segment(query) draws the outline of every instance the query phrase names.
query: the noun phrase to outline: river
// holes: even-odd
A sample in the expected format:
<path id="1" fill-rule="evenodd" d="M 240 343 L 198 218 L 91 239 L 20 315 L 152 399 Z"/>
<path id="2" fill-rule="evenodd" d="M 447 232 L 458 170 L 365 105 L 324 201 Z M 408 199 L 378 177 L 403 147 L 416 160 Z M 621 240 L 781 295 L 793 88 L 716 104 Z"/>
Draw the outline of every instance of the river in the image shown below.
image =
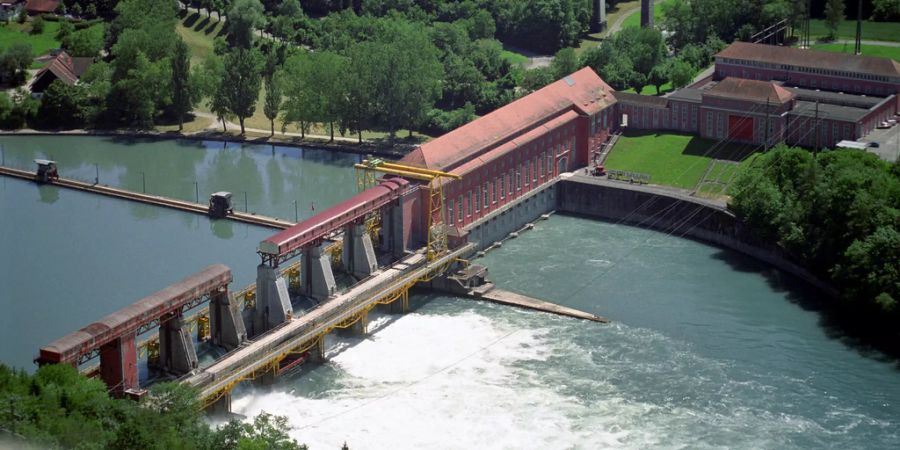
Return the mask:
<path id="1" fill-rule="evenodd" d="M 234 411 L 248 416 L 263 411 L 289 416 L 293 436 L 315 449 L 337 448 L 346 440 L 353 449 L 425 448 L 800 448 L 896 448 L 900 415 L 900 386 L 896 362 L 844 344 L 808 305 L 816 295 L 784 275 L 734 253 L 662 233 L 577 218 L 555 216 L 480 260 L 500 286 L 609 317 L 613 323 L 602 325 L 444 296 L 415 301 L 416 311 L 404 316 L 378 316 L 369 337 L 334 339 L 329 362 L 284 379 L 269 390 L 250 388 L 235 396 Z"/>
<path id="2" fill-rule="evenodd" d="M 815 294 L 785 275 L 739 255 L 675 236 L 573 217 L 555 216 L 481 259 L 499 286 L 606 316 L 613 322 L 603 325 L 445 296 L 414 297 L 413 311 L 405 315 L 374 314 L 367 337 L 329 337 L 328 363 L 307 366 L 267 388 L 241 387 L 234 395 L 233 411 L 249 416 L 264 411 L 288 416 L 292 435 L 315 450 L 339 448 L 345 441 L 355 450 L 390 448 L 707 448 L 894 448 L 899 441 L 900 397 L 897 362 L 878 352 L 852 344 L 814 308 Z M 253 280 L 256 262 L 255 245 L 271 231 L 227 222 L 210 222 L 204 217 L 0 177 L 0 308 L 0 361 L 28 368 L 37 347 L 212 263 L 221 262 L 233 267 L 236 288 Z M 142 171 L 150 192 L 193 199 L 196 180 L 203 196 L 214 190 L 247 191 L 251 211 L 293 219 L 293 201 L 324 207 L 355 192 L 350 164 L 359 157 L 266 146 L 239 147 L 184 141 L 122 141 L 98 138 L 28 138 L 0 138 L 7 164 L 28 168 L 33 157 L 53 156 L 63 175 L 92 180 L 99 167 L 101 183 L 142 189 Z"/>
<path id="3" fill-rule="evenodd" d="M 231 288 L 237 290 L 255 281 L 258 242 L 277 231 L 228 221 L 211 221 L 203 216 L 50 186 L 38 186 L 23 180 L 0 177 L 0 304 L 0 362 L 33 370 L 32 361 L 39 347 L 217 262 L 231 267 L 234 277 Z M 136 190 L 194 201 L 198 186 L 202 203 L 211 191 L 228 190 L 235 192 L 235 208 L 244 210 L 243 192 L 247 192 L 250 211 L 294 220 L 294 199 L 301 219 L 341 200 L 355 193 L 355 178 L 350 167 L 360 156 L 291 147 L 227 144 L 210 141 L 142 140 L 90 137 L 0 137 L 3 161 L 9 166 L 33 170 L 33 158 L 56 159 L 61 176 L 93 181 L 99 171 L 100 183 Z"/>

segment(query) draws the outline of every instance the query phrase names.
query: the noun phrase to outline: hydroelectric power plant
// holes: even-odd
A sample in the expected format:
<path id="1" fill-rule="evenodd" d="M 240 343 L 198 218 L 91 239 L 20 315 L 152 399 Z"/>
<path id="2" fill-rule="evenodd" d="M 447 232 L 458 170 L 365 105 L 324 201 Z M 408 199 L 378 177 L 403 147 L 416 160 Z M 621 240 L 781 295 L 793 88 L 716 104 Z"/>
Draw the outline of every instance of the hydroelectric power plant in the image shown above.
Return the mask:
<path id="1" fill-rule="evenodd" d="M 237 257 L 192 263 L 192 270 L 169 270 L 166 282 L 93 314 L 39 342 L 27 342 L 29 353 L 41 346 L 38 362 L 69 362 L 103 378 L 115 394 L 139 396 L 149 380 L 174 378 L 198 387 L 209 409 L 249 414 L 263 410 L 289 416 L 297 438 L 321 448 L 347 440 L 364 449 L 415 446 L 583 447 L 677 445 L 721 445 L 783 447 L 830 446 L 865 441 L 884 448 L 894 441 L 900 392 L 890 386 L 896 369 L 828 336 L 828 326 L 803 305 L 818 293 L 795 278 L 806 276 L 799 268 L 783 267 L 792 276 L 734 253 L 682 238 L 691 237 L 775 263 L 778 253 L 746 235 L 722 205 L 576 174 L 609 144 L 619 120 L 608 85 L 584 70 L 425 145 L 395 164 L 376 157 L 344 159 L 340 176 L 319 179 L 332 201 L 288 199 L 283 193 L 287 149 L 199 149 L 193 166 L 212 173 L 201 197 L 198 186 L 183 182 L 185 204 L 152 214 L 139 204 L 131 215 L 146 221 L 170 214 L 191 229 L 229 225 L 231 232 L 210 228 L 213 233 L 248 242 Z M 485 275 L 477 266 L 487 266 L 495 286 L 612 319 L 602 324 L 457 299 L 448 283 L 477 296 Z M 125 203 L 95 195 L 96 183 L 70 189 L 3 177 L 3 205 L 39 194 L 34 210 L 59 207 L 68 201 Z M 218 172 L 235 170 L 214 160 L 238 155 L 242 170 L 259 177 L 264 196 L 283 196 L 279 207 L 248 214 L 240 191 L 216 182 Z M 207 195 L 229 188 L 235 213 L 217 221 L 205 218 Z M 172 254 L 129 266 L 126 273 L 180 263 Z M 103 178 L 122 176 L 120 167 L 100 169 L 85 161 L 75 167 Z M 22 172 L 32 156 L 58 161 L 61 180 L 70 178 L 60 155 L 31 154 L 18 160 Z M 110 288 L 116 283 L 115 254 L 97 255 L 108 264 Z M 143 194 L 131 169 L 125 191 Z M 183 246 L 177 254 L 187 261 L 203 250 Z M 233 220 L 247 215 L 267 230 Z M 559 213 L 599 217 L 613 223 L 596 222 Z M 153 229 L 124 235 L 149 240 Z M 14 155 L 17 137 L 3 142 Z M 476 251 L 494 249 L 478 260 Z"/>

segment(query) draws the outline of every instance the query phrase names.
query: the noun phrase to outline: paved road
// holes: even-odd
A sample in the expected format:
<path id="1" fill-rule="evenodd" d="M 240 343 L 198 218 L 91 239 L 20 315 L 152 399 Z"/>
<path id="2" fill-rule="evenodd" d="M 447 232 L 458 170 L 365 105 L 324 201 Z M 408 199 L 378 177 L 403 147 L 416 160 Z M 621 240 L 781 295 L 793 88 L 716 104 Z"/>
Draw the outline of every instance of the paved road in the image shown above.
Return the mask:
<path id="1" fill-rule="evenodd" d="M 900 125 L 896 125 L 888 129 L 876 129 L 860 140 L 863 142 L 877 142 L 880 147 L 869 147 L 866 151 L 876 154 L 882 159 L 889 162 L 897 161 L 900 156 Z"/>
<path id="2" fill-rule="evenodd" d="M 900 47 L 900 42 L 885 41 L 867 40 L 863 40 L 860 42 L 864 45 L 872 45 L 892 47 Z M 820 42 L 823 43 L 846 44 L 854 45 L 855 40 L 843 39 L 839 39 L 834 41 L 828 42 Z"/>

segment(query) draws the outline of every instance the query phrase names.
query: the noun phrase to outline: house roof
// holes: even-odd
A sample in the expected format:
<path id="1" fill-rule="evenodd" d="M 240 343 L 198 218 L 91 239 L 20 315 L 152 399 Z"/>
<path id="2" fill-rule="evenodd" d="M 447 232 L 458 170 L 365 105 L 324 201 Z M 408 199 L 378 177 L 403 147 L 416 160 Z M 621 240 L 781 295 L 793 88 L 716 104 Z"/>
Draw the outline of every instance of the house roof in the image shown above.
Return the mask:
<path id="1" fill-rule="evenodd" d="M 74 85 L 82 75 L 93 62 L 93 58 L 87 57 L 71 57 L 65 52 L 60 52 L 55 58 L 35 75 L 35 82 L 50 73 L 60 80 L 69 85 Z"/>
<path id="2" fill-rule="evenodd" d="M 805 101 L 798 101 L 789 113 L 792 116 L 825 119 L 847 122 L 857 122 L 863 119 L 870 111 L 869 109 L 838 105 L 823 103 L 816 104 L 815 102 Z"/>
<path id="3" fill-rule="evenodd" d="M 403 163 L 436 170 L 450 170 L 539 126 L 568 111 L 574 110 L 581 114 L 593 114 L 615 103 L 611 88 L 590 68 L 584 68 L 568 76 L 479 118 L 419 147 L 402 159 Z"/>
<path id="4" fill-rule="evenodd" d="M 894 77 L 900 77 L 900 63 L 892 59 L 888 58 L 804 49 L 743 42 L 734 42 L 716 55 L 716 57 L 729 58 L 788 65 L 833 70 L 841 70 L 851 72 Z"/>
<path id="5" fill-rule="evenodd" d="M 795 95 L 786 89 L 771 82 L 728 77 L 722 80 L 702 94 L 704 96 L 722 97 L 726 98 L 752 101 L 759 102 L 769 102 L 782 104 L 791 100 Z"/>
<path id="6" fill-rule="evenodd" d="M 60 0 L 27 0 L 25 6 L 26 11 L 36 13 L 51 13 L 55 12 L 59 5 Z"/>

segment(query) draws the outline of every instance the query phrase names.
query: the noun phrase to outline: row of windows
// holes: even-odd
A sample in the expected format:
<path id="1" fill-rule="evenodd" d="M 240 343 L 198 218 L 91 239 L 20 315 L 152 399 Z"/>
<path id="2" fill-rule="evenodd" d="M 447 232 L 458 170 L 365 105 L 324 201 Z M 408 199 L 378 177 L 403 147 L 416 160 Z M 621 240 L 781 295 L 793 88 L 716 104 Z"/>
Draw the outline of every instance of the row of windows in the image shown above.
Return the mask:
<path id="1" fill-rule="evenodd" d="M 859 73 L 810 67 L 796 66 L 785 64 L 778 64 L 728 58 L 721 58 L 723 63 L 745 66 L 765 68 L 775 70 L 782 70 L 793 71 L 848 78 L 852 78 L 875 81 L 887 82 L 891 82 L 891 77 L 863 73 Z"/>
<path id="2" fill-rule="evenodd" d="M 482 209 L 486 212 L 491 206 L 506 199 L 507 195 L 511 197 L 521 192 L 523 188 L 527 191 L 531 187 L 536 187 L 541 179 L 554 176 L 553 167 L 554 156 L 550 151 L 543 155 L 527 161 L 517 168 L 500 175 L 493 180 L 474 188 L 463 194 L 458 196 L 456 200 L 448 200 L 447 207 L 447 219 L 448 223 L 456 222 L 462 224 L 467 217 L 481 213 Z M 568 157 L 563 157 L 558 161 L 556 174 L 566 172 Z"/>

